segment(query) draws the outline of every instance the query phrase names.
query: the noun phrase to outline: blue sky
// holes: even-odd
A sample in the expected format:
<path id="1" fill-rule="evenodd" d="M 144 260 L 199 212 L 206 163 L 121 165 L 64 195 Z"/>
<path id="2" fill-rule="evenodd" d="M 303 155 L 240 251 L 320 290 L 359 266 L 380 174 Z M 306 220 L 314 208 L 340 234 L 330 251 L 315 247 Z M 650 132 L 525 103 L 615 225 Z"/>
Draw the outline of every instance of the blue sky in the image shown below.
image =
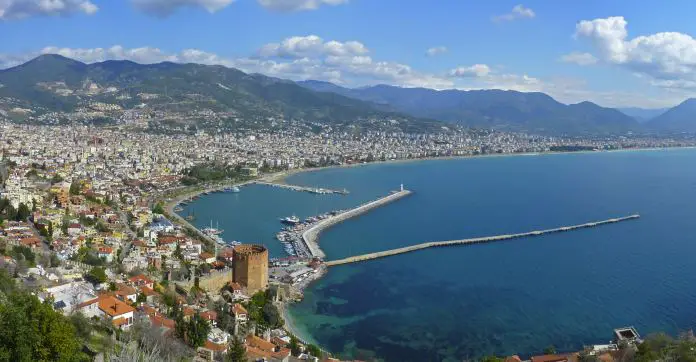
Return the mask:
<path id="1" fill-rule="evenodd" d="M 696 3 L 689 1 L 650 2 L 646 1 L 523 1 L 426 0 L 0 0 L 0 68 L 13 66 L 42 53 L 58 53 L 87 62 L 115 59 L 129 59 L 144 63 L 168 61 L 219 64 L 290 79 L 316 79 L 332 81 L 347 86 L 360 86 L 381 83 L 412 87 L 475 89 L 493 88 L 546 92 L 566 104 L 588 100 L 607 106 L 636 106 L 649 108 L 671 106 L 693 95 L 696 81 L 696 25 L 689 17 L 696 9 Z"/>

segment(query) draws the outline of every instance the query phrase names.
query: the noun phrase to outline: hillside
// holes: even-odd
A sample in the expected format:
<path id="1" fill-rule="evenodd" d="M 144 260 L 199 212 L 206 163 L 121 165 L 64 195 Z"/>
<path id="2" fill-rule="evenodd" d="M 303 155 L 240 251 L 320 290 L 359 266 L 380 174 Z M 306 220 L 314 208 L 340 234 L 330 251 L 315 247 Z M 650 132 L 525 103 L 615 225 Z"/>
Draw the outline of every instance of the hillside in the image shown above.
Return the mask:
<path id="1" fill-rule="evenodd" d="M 440 91 L 422 88 L 405 88 L 383 85 L 354 89 L 344 88 L 327 82 L 308 81 L 299 83 L 311 89 L 322 92 L 331 92 L 353 98 L 380 104 L 386 109 L 410 114 L 414 116 L 437 119 L 469 126 L 544 133 L 590 134 L 619 133 L 640 129 L 640 125 L 632 118 L 614 109 L 605 108 L 589 102 L 584 102 L 574 105 L 565 105 L 542 93 L 535 92 L 529 93 L 499 90 L 476 90 L 472 91 L 446 90 Z"/>
<path id="2" fill-rule="evenodd" d="M 647 123 L 647 125 L 650 129 L 661 132 L 681 132 L 696 133 L 696 99 L 691 98 L 668 110 L 660 116 L 654 118 Z"/>
<path id="3" fill-rule="evenodd" d="M 47 112 L 62 112 L 51 117 L 65 119 L 85 119 L 91 117 L 103 118 L 108 122 L 123 118 L 125 110 L 136 110 L 126 115 L 172 123 L 225 128 L 232 125 L 250 127 L 268 127 L 280 121 L 317 122 L 324 124 L 356 127 L 416 131 L 441 129 L 441 123 L 381 110 L 370 103 L 332 93 L 312 91 L 293 82 L 256 74 L 249 74 L 227 67 L 177 63 L 139 64 L 128 61 L 108 61 L 100 63 L 86 64 L 57 55 L 43 55 L 22 65 L 0 71 L 0 109 L 10 116 L 41 120 L 47 120 Z"/>

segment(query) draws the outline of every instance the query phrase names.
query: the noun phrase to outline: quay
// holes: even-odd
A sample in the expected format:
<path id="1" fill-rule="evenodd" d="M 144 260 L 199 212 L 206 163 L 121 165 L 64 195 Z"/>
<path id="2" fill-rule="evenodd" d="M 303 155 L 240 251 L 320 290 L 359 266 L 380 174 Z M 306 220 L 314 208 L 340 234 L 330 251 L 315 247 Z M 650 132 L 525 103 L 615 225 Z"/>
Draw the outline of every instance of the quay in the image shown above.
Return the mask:
<path id="1" fill-rule="evenodd" d="M 345 195 L 349 193 L 347 190 L 336 190 L 324 188 L 317 188 L 286 184 L 284 183 L 278 183 L 263 181 L 254 181 L 255 184 L 288 189 L 296 191 L 300 191 L 313 193 L 318 194 L 338 194 Z"/>
<path id="2" fill-rule="evenodd" d="M 444 247 L 462 245 L 468 245 L 486 243 L 520 238 L 540 236 L 553 233 L 568 232 L 581 229 L 598 227 L 604 225 L 632 220 L 640 218 L 640 215 L 635 214 L 627 216 L 600 221 L 556 228 L 522 233 L 484 237 L 456 240 L 428 242 L 410 246 L 389 250 L 377 252 L 331 261 L 323 263 L 327 266 L 334 266 L 371 260 L 415 251 L 433 247 Z"/>
<path id="3" fill-rule="evenodd" d="M 302 239 L 306 245 L 312 257 L 324 258 L 326 256 L 318 246 L 317 241 L 320 233 L 332 226 L 349 219 L 368 212 L 373 209 L 395 201 L 412 194 L 410 190 L 405 190 L 402 185 L 400 190 L 382 198 L 366 203 L 355 208 L 321 221 L 307 230 L 302 235 Z"/>

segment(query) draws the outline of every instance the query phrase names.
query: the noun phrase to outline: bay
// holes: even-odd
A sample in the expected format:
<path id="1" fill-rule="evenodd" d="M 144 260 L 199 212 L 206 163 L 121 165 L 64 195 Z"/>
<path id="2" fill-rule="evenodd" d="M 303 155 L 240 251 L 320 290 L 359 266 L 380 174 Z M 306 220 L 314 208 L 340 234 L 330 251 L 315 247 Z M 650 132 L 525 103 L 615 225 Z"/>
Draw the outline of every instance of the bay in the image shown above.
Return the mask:
<path id="1" fill-rule="evenodd" d="M 304 301 L 289 308 L 295 325 L 320 345 L 345 357 L 399 361 L 452 361 L 489 355 L 536 354 L 551 344 L 561 351 L 577 350 L 585 344 L 607 343 L 616 327 L 633 324 L 644 334 L 653 331 L 677 332 L 691 328 L 696 321 L 695 234 L 696 150 L 672 150 L 474 158 L 379 164 L 302 173 L 288 178 L 289 183 L 351 190 L 350 196 L 316 195 L 261 186 L 245 186 L 240 194 L 211 194 L 187 206 L 196 210 L 197 226 L 207 226 L 208 219 L 219 220 L 225 239 L 265 243 L 277 257 L 283 252 L 273 237 L 280 228 L 277 218 L 294 214 L 304 217 L 340 208 L 347 208 L 387 194 L 402 183 L 415 194 L 325 231 L 319 242 L 328 260 L 424 242 L 513 233 L 587 222 L 638 213 L 642 216 L 640 220 L 579 231 L 482 245 L 434 249 L 332 268 L 325 277 L 306 290 Z"/>

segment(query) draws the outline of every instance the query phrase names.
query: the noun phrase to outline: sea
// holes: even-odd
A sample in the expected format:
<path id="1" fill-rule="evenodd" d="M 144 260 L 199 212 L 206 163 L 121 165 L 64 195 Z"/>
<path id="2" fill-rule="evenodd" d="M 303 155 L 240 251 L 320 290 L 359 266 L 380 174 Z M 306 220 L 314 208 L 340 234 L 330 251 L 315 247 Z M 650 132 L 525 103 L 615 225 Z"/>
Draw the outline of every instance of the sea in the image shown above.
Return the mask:
<path id="1" fill-rule="evenodd" d="M 333 227 L 321 234 L 320 245 L 330 260 L 430 241 L 448 240 L 522 232 L 601 220 L 638 213 L 641 219 L 566 233 L 477 245 L 430 249 L 370 261 L 334 267 L 306 290 L 304 300 L 289 307 L 293 324 L 303 337 L 344 358 L 392 361 L 458 361 L 492 355 L 535 355 L 552 345 L 557 351 L 574 351 L 590 344 L 606 344 L 612 339 L 614 327 L 633 326 L 643 335 L 661 331 L 674 334 L 694 328 L 696 316 L 696 149 L 660 150 L 502 156 L 385 163 L 322 170 L 297 174 L 286 179 L 292 184 L 350 190 L 349 195 L 318 195 L 259 185 L 245 186 L 238 194 L 224 193 L 206 195 L 187 206 L 181 214 L 195 213 L 197 226 L 219 225 L 225 239 L 266 244 L 274 257 L 284 256 L 283 248 L 273 237 L 282 228 L 278 218 L 293 215 L 303 218 L 332 210 L 349 208 L 385 195 L 403 185 L 414 194 Z"/>

